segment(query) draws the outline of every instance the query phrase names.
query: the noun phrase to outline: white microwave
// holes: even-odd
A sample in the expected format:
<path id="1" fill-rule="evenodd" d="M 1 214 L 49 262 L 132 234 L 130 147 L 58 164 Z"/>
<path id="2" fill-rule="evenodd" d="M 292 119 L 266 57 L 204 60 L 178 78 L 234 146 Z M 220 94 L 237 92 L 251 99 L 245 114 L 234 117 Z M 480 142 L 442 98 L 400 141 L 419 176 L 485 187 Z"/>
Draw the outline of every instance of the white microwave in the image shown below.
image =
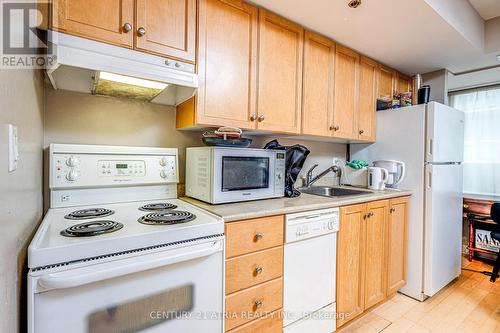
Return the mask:
<path id="1" fill-rule="evenodd" d="M 186 195 L 193 198 L 213 204 L 227 203 L 280 197 L 284 197 L 285 177 L 285 152 L 278 150 L 242 148 L 210 147 L 198 147 L 194 148 L 187 148 L 186 161 Z"/>

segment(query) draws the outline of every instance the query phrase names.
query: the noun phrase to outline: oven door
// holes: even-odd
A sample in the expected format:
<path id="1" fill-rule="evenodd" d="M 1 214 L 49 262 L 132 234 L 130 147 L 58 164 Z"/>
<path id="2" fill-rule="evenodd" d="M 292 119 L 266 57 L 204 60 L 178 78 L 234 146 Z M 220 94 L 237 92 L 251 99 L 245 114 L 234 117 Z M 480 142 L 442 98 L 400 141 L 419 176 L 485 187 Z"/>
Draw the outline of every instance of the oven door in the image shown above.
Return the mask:
<path id="1" fill-rule="evenodd" d="M 222 312 L 223 308 L 223 239 L 195 245 L 77 268 L 34 276 L 30 272 L 29 329 L 30 333 L 77 333 L 174 332 L 198 332 L 219 333 L 223 332 Z"/>
<path id="2" fill-rule="evenodd" d="M 218 203 L 242 201 L 275 197 L 275 192 L 276 153 L 271 151 L 247 149 L 249 150 L 237 149 L 215 149 L 214 153 L 213 170 L 214 174 L 213 181 L 213 203 Z"/>

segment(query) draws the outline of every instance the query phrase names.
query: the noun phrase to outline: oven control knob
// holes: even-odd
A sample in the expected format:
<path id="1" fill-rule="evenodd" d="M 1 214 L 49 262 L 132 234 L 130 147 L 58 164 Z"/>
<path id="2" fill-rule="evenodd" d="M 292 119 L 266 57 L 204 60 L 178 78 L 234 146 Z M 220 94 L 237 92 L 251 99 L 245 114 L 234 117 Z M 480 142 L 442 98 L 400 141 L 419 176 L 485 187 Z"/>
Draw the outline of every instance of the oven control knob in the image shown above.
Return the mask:
<path id="1" fill-rule="evenodd" d="M 74 167 L 78 165 L 80 161 L 78 157 L 72 156 L 71 156 L 66 160 L 66 164 L 70 167 Z"/>
<path id="2" fill-rule="evenodd" d="M 159 164 L 162 166 L 166 166 L 168 161 L 166 161 L 168 160 L 164 157 L 160 159 Z"/>
<path id="3" fill-rule="evenodd" d="M 168 177 L 168 173 L 164 170 L 160 171 L 160 177 L 165 179 L 166 178 Z"/>
<path id="4" fill-rule="evenodd" d="M 79 177 L 79 172 L 76 170 L 71 170 L 67 173 L 66 178 L 69 181 L 76 181 Z"/>

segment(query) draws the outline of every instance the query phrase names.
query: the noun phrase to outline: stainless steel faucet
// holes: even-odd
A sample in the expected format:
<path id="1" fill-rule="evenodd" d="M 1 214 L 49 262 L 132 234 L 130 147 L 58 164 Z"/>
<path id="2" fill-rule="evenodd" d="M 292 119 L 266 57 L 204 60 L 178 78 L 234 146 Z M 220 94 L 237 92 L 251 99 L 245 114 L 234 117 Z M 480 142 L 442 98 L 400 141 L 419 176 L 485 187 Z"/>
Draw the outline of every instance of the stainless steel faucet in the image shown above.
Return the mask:
<path id="1" fill-rule="evenodd" d="M 337 165 L 333 165 L 317 175 L 318 176 L 313 177 L 313 171 L 317 166 L 318 168 L 318 164 L 314 164 L 308 171 L 306 177 L 306 182 L 305 186 L 308 187 L 312 186 L 313 182 L 314 183 L 326 175 L 330 172 L 338 173 L 340 170 L 338 166 Z"/>

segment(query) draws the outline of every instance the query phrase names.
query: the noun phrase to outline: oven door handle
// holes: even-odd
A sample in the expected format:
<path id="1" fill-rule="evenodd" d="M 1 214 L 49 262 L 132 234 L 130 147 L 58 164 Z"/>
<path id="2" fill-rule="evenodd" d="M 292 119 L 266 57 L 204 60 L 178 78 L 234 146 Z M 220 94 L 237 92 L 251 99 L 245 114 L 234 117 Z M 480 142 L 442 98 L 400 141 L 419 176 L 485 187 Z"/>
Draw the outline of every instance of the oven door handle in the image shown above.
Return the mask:
<path id="1" fill-rule="evenodd" d="M 188 250 L 185 248 L 181 248 L 169 250 L 167 255 L 164 251 L 150 254 L 143 256 L 138 256 L 115 261 L 91 265 L 66 271 L 48 274 L 39 278 L 38 285 L 42 288 L 37 288 L 39 292 L 56 289 L 66 289 L 104 280 L 161 267 L 187 261 L 206 257 L 223 250 L 223 241 L 219 240 L 208 244 L 204 244 L 194 245 L 190 247 L 195 249 Z"/>

